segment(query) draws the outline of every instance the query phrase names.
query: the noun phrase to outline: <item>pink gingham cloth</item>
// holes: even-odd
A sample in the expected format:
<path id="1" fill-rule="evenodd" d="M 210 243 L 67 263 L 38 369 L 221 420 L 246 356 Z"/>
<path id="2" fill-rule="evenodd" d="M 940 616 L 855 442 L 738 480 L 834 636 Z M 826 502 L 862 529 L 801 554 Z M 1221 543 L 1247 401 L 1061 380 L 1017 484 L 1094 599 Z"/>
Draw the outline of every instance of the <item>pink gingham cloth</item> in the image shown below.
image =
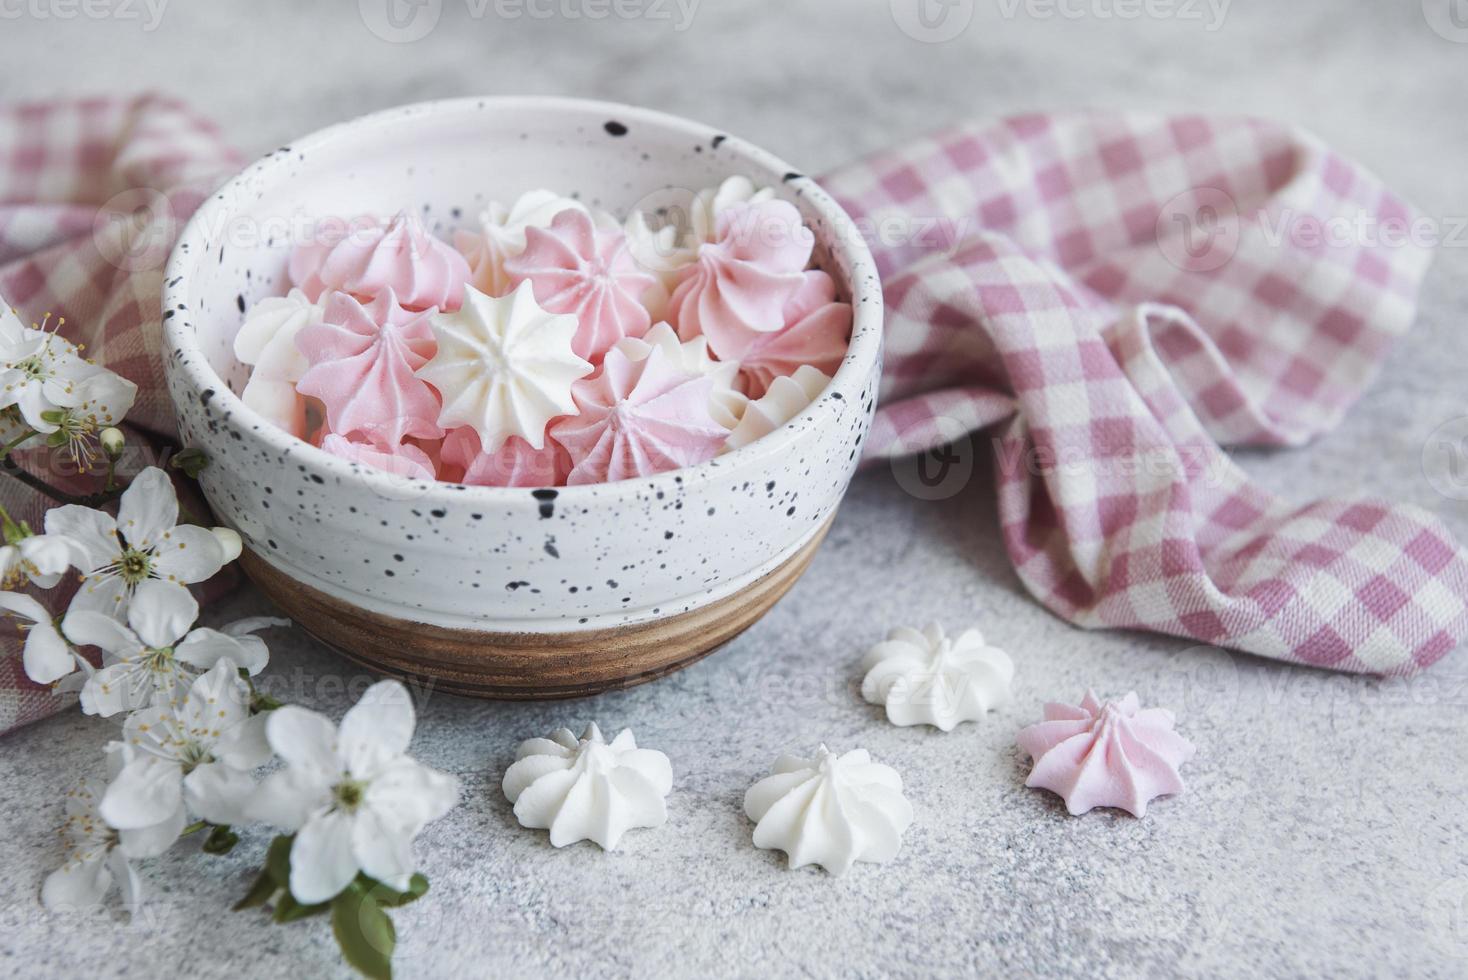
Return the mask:
<path id="1" fill-rule="evenodd" d="M 88 356 L 139 384 L 138 399 L 129 416 L 136 448 L 148 434 L 175 436 L 163 375 L 160 304 L 163 260 L 180 224 L 241 161 L 212 125 L 175 101 L 153 95 L 129 99 L 95 99 L 0 106 L 0 295 L 30 323 L 48 313 L 67 319 L 62 334 L 85 347 Z M 71 703 L 26 679 L 21 666 L 21 636 L 6 628 L 0 665 L 0 733 L 50 714 Z M 41 530 L 45 511 L 55 503 L 10 478 L 0 477 L 0 501 L 14 518 Z M 95 491 L 95 481 L 77 482 L 58 456 L 39 448 L 18 454 L 22 465 L 68 490 Z M 63 612 L 74 586 L 37 594 L 53 612 Z M 99 219 L 99 215 L 130 215 L 127 221 Z"/>
<path id="2" fill-rule="evenodd" d="M 999 515 L 1007 548 L 1024 585 L 1049 609 L 1079 626 L 1145 629 L 1321 668 L 1392 675 L 1411 674 L 1445 656 L 1468 631 L 1468 561 L 1442 522 L 1418 508 L 1377 500 L 1285 501 L 1255 485 L 1218 445 L 1298 445 L 1334 426 L 1375 374 L 1391 340 L 1409 328 L 1429 255 L 1400 239 L 1415 214 L 1372 176 L 1298 130 L 1250 119 L 1089 113 L 1027 116 L 953 129 L 846 167 L 823 181 L 873 238 L 887 303 L 885 376 L 868 458 L 903 455 L 994 426 Z"/>
<path id="3" fill-rule="evenodd" d="M 1409 327 L 1427 257 L 1417 250 L 1282 242 L 1268 221 L 1238 221 L 1236 242 L 1208 189 L 1222 190 L 1244 215 L 1408 219 L 1411 212 L 1371 177 L 1297 131 L 1254 121 L 1085 114 L 1036 116 L 956 129 L 847 167 L 825 183 L 874 234 L 889 305 L 883 402 L 868 449 L 872 458 L 906 454 L 951 440 L 960 432 L 998 426 L 999 501 L 1006 542 L 1022 580 L 1044 605 L 1081 626 L 1151 629 L 1282 659 L 1346 670 L 1405 675 L 1444 656 L 1468 628 L 1468 564 L 1442 524 L 1420 510 L 1374 501 L 1283 502 L 1253 485 L 1216 444 L 1299 445 L 1335 424 L 1377 369 L 1389 340 Z M 240 161 L 212 125 L 171 99 L 150 96 L 0 107 L 0 294 L 31 320 L 48 311 L 67 317 L 66 335 L 141 387 L 130 421 L 163 436 L 173 435 L 161 363 L 161 259 L 181 222 Z M 0 668 L 0 732 L 51 713 L 64 703 L 23 678 L 18 639 L 11 633 Z M 0 499 L 15 517 L 39 526 L 46 502 L 8 479 L 0 482 Z M 96 222 L 107 203 L 140 216 L 136 227 Z"/>

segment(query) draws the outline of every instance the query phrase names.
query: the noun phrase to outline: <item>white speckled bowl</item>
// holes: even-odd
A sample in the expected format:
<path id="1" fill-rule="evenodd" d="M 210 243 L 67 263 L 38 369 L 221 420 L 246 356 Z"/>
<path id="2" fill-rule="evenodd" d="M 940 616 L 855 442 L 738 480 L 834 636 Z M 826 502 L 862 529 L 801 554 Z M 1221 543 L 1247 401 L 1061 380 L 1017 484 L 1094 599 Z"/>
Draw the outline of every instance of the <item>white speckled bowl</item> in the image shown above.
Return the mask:
<path id="1" fill-rule="evenodd" d="M 757 147 L 698 123 L 624 105 L 545 98 L 488 98 L 433 102 L 387 111 L 318 132 L 271 153 L 225 185 L 190 220 L 170 260 L 164 297 L 168 380 L 183 441 L 210 453 L 202 484 L 218 516 L 245 537 L 247 571 L 302 625 L 350 655 L 392 673 L 430 676 L 449 689 L 507 698 L 567 696 L 644 681 L 690 662 L 751 624 L 792 584 L 812 554 L 849 483 L 873 412 L 881 359 L 882 293 L 870 254 L 844 211 L 812 181 Z M 696 189 L 742 173 L 797 205 L 817 237 L 817 258 L 856 308 L 849 355 L 824 394 L 786 427 L 750 446 L 698 466 L 645 479 L 540 491 L 406 481 L 329 455 L 275 428 L 238 400 L 248 372 L 231 354 L 242 306 L 284 291 L 289 245 L 309 218 L 415 208 L 440 235 L 471 222 L 490 197 L 506 201 L 535 186 L 556 189 L 623 216 L 630 204 L 667 187 Z"/>

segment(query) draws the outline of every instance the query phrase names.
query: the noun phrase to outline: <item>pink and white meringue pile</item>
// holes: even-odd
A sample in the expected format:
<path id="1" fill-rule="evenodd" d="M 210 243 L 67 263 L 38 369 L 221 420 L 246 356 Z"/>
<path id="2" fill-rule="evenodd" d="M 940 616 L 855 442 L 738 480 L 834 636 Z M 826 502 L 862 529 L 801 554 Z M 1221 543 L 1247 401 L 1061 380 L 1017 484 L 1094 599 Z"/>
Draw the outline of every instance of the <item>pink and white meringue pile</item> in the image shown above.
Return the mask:
<path id="1" fill-rule="evenodd" d="M 282 428 L 340 457 L 406 477 L 476 485 L 542 487 L 617 481 L 694 465 L 759 439 L 788 422 L 823 391 L 846 353 L 853 315 L 828 274 L 811 266 L 814 240 L 795 207 L 737 176 L 695 195 L 686 228 L 662 223 L 639 211 L 624 224 L 549 190 L 530 191 L 509 206 L 492 204 L 481 214 L 479 231 L 458 231 L 452 245 L 436 237 L 411 213 L 318 224 L 316 236 L 290 254 L 288 295 L 263 299 L 247 310 L 235 343 L 236 357 L 252 369 L 242 400 Z"/>

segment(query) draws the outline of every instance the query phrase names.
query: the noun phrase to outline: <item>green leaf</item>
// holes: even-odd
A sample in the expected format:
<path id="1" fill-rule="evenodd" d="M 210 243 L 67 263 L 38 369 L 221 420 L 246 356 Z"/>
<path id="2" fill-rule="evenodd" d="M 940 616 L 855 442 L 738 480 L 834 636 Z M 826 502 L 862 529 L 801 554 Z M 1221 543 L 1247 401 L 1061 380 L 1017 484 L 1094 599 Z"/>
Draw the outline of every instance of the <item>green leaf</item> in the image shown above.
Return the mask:
<path id="1" fill-rule="evenodd" d="M 358 971 L 373 980 L 392 980 L 391 961 L 396 941 L 395 929 L 387 915 L 368 889 L 358 880 L 350 885 L 332 901 L 332 917 L 333 931 L 345 960 Z"/>
<path id="2" fill-rule="evenodd" d="M 280 887 L 288 889 L 290 876 L 290 854 L 294 839 L 294 835 L 280 835 L 273 839 L 268 849 L 266 859 L 266 870 Z"/>
<path id="3" fill-rule="evenodd" d="M 208 465 L 208 457 L 202 450 L 195 448 L 186 448 L 173 455 L 169 462 L 170 467 L 181 471 L 190 478 L 196 478 L 201 471 Z"/>
<path id="4" fill-rule="evenodd" d="M 215 825 L 202 846 L 202 850 L 206 853 L 217 855 L 227 854 L 238 843 L 240 838 L 228 825 Z"/>
<path id="5" fill-rule="evenodd" d="M 286 889 L 275 903 L 273 920 L 278 923 L 285 923 L 297 921 L 327 912 L 330 906 L 326 903 L 312 904 L 308 905 L 299 903 Z"/>
<path id="6" fill-rule="evenodd" d="M 377 880 L 361 874 L 358 881 L 363 883 L 378 904 L 388 908 L 402 907 L 420 898 L 427 893 L 429 886 L 428 880 L 422 874 L 414 874 L 406 891 L 400 892 Z"/>
<path id="7" fill-rule="evenodd" d="M 279 891 L 280 887 L 268 870 L 262 869 L 251 888 L 243 898 L 233 906 L 233 911 L 241 911 L 250 908 L 262 907 Z"/>

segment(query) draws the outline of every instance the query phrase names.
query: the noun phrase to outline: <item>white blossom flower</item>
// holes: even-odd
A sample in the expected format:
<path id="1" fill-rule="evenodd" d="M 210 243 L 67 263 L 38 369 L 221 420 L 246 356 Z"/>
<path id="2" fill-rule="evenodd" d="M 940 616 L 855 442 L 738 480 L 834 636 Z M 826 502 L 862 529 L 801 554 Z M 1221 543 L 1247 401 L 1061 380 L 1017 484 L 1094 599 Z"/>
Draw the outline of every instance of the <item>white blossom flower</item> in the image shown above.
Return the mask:
<path id="1" fill-rule="evenodd" d="M 223 657 L 254 676 L 268 663 L 268 651 L 263 642 L 236 624 L 221 631 L 207 628 L 190 629 L 198 615 L 198 603 L 188 591 L 157 580 L 141 581 L 127 611 L 127 626 L 102 613 L 71 608 L 62 623 L 62 633 L 75 645 L 100 647 L 104 653 L 104 666 L 89 678 L 80 692 L 83 712 L 105 716 L 155 705 L 171 706 L 177 703 L 179 687 L 198 673 L 212 668 Z M 253 619 L 247 627 L 256 629 L 278 624 L 279 620 Z"/>
<path id="2" fill-rule="evenodd" d="M 150 467 L 142 471 L 122 495 L 117 519 L 101 511 L 77 505 L 64 505 L 46 513 L 46 533 L 66 536 L 79 548 L 77 567 L 85 579 L 70 609 L 100 611 L 122 620 L 138 585 L 151 580 L 186 596 L 185 584 L 204 581 L 217 573 L 224 563 L 224 551 L 211 530 L 193 525 L 177 525 L 178 505 L 172 482 L 160 468 Z"/>
<path id="3" fill-rule="evenodd" d="M 136 396 L 136 385 L 113 372 L 97 369 L 101 372 L 76 382 L 70 398 L 75 403 L 44 413 L 45 420 L 52 428 L 48 444 L 58 448 L 64 448 L 80 471 L 86 472 L 96 460 L 98 444 L 104 432 L 122 434 L 114 426 L 119 423 L 131 408 Z"/>
<path id="4" fill-rule="evenodd" d="M 61 576 L 77 559 L 79 550 L 69 539 L 58 535 L 30 534 L 13 543 L 0 546 L 0 587 L 14 588 L 28 581 L 42 588 L 51 588 L 60 580 Z"/>
<path id="5" fill-rule="evenodd" d="M 26 676 L 35 683 L 48 685 L 73 672 L 79 659 L 56 627 L 54 617 L 38 600 L 29 595 L 12 592 L 0 592 L 0 610 L 17 618 L 19 628 L 25 635 L 22 658 Z"/>
<path id="6" fill-rule="evenodd" d="M 57 431 L 61 423 L 48 415 L 59 410 L 78 409 L 81 416 L 91 415 L 95 423 L 102 413 L 119 420 L 131 407 L 137 390 L 134 384 L 83 358 L 80 349 L 44 326 L 25 327 L 18 318 L 7 310 L 0 314 L 0 409 L 15 405 L 26 423 L 38 432 L 49 433 Z"/>
<path id="7" fill-rule="evenodd" d="M 120 830 L 108 825 L 98 811 L 105 794 L 105 783 L 91 778 L 66 795 L 64 820 L 61 831 L 66 851 L 66 862 L 47 877 L 42 887 L 41 901 L 49 909 L 79 909 L 94 906 L 104 897 L 115 881 L 120 885 L 125 905 L 134 909 L 140 904 L 139 881 L 128 860 L 156 856 L 167 850 L 178 837 L 184 825 L 178 814 L 167 822 L 139 829 Z M 112 742 L 105 748 L 109 780 L 114 779 L 134 757 L 132 748 L 120 742 Z"/>
<path id="8" fill-rule="evenodd" d="M 408 689 L 391 680 L 375 683 L 345 715 L 339 729 L 319 713 L 289 704 L 270 713 L 266 731 L 270 746 L 288 765 L 267 777 L 260 786 L 249 815 L 296 834 L 291 851 L 290 893 L 304 905 L 324 902 L 341 892 L 361 871 L 397 890 L 406 890 L 416 867 L 411 841 L 426 823 L 446 813 L 458 799 L 457 778 L 422 765 L 405 755 L 416 723 Z"/>
<path id="9" fill-rule="evenodd" d="M 124 741 L 134 750 L 131 758 L 107 788 L 98 811 L 110 826 L 126 830 L 183 822 L 186 812 L 214 824 L 226 825 L 244 820 L 244 805 L 256 788 L 251 772 L 268 760 L 270 754 L 264 738 L 262 718 L 249 714 L 250 692 L 231 659 L 222 656 L 207 673 L 195 679 L 181 708 L 159 704 L 130 714 L 124 726 Z"/>

